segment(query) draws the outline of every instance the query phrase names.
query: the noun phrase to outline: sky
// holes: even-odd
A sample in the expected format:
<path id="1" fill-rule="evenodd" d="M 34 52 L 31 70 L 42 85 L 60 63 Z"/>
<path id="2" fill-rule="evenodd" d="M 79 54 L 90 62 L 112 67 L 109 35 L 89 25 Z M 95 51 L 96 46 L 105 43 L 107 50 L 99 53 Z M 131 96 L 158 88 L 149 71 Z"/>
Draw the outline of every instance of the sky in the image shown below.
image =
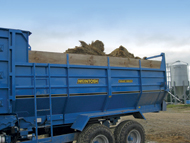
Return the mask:
<path id="1" fill-rule="evenodd" d="M 122 45 L 128 49 L 128 51 L 139 57 L 158 55 L 163 52 L 166 54 L 166 62 L 171 63 L 180 60 L 190 64 L 190 0 L 112 0 L 29 0 L 0 0 L 0 27 L 27 30 L 32 32 L 30 39 L 30 44 L 33 50 L 57 52 L 63 52 L 67 49 L 80 45 L 79 40 L 82 40 L 88 43 L 92 41 L 99 40 L 103 41 L 105 46 L 105 52 L 109 53 L 115 49 Z"/>

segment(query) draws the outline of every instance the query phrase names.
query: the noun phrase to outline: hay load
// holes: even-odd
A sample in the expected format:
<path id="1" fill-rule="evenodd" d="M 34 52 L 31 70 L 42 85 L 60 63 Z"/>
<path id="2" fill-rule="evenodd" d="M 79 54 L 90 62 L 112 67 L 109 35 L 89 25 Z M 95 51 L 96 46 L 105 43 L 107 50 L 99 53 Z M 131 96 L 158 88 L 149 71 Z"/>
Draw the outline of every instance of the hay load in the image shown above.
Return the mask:
<path id="1" fill-rule="evenodd" d="M 121 46 L 118 48 L 117 48 L 109 54 L 107 55 L 110 56 L 117 57 L 130 58 L 134 58 L 134 54 L 133 54 L 129 52 L 128 51 L 125 47 Z"/>
<path id="2" fill-rule="evenodd" d="M 87 44 L 87 43 L 83 41 L 79 41 L 81 45 L 79 46 L 75 46 L 75 48 L 66 50 L 65 53 L 70 53 L 83 54 L 94 55 L 107 56 L 118 57 L 129 58 L 142 59 L 139 57 L 135 57 L 134 54 L 130 53 L 124 46 L 119 46 L 121 47 L 117 48 L 114 50 L 109 54 L 105 54 L 104 50 L 104 45 L 102 41 L 98 40 L 95 40 L 97 41 L 90 43 L 92 44 Z"/>
<path id="3" fill-rule="evenodd" d="M 83 41 L 78 41 L 82 44 L 79 46 L 74 47 L 76 48 L 66 50 L 65 53 L 71 53 L 82 54 L 97 55 L 106 56 L 105 52 L 104 51 L 104 45 L 102 41 L 96 40 L 97 41 L 90 43 L 92 44 L 88 44 Z"/>

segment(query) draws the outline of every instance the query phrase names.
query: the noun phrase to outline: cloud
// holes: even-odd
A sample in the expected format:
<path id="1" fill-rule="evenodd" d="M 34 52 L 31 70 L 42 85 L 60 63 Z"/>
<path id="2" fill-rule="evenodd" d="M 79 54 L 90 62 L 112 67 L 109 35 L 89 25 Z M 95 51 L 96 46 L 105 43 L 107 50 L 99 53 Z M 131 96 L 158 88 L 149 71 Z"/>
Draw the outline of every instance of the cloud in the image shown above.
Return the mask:
<path id="1" fill-rule="evenodd" d="M 189 56 L 190 50 L 183 50 L 181 51 L 177 51 L 179 52 L 173 51 L 167 51 L 166 54 L 166 59 L 168 63 L 170 63 L 174 62 L 178 60 L 183 61 L 189 63 L 190 63 L 190 57 Z"/>
<path id="2" fill-rule="evenodd" d="M 189 35 L 185 37 L 186 36 L 174 35 L 167 35 L 163 33 L 164 34 L 160 34 L 146 35 L 138 35 L 134 38 L 136 39 L 135 41 L 137 46 L 143 46 L 155 44 L 161 44 L 166 46 L 164 47 L 172 48 L 176 48 L 186 46 L 188 45 L 190 48 L 190 37 Z"/>

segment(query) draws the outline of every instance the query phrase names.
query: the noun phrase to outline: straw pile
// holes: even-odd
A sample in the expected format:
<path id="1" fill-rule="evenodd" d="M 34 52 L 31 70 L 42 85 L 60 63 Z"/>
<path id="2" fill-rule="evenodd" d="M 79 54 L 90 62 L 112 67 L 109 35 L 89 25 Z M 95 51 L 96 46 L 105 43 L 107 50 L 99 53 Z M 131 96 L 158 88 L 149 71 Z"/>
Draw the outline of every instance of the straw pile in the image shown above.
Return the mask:
<path id="1" fill-rule="evenodd" d="M 82 44 L 79 46 L 74 47 L 76 48 L 66 50 L 65 53 L 73 53 L 82 54 L 97 55 L 106 56 L 105 52 L 104 51 L 104 45 L 102 41 L 96 40 L 97 41 L 90 43 L 92 44 L 88 44 L 83 41 L 78 41 Z"/>
<path id="2" fill-rule="evenodd" d="M 142 59 L 139 57 L 135 57 L 134 54 L 130 53 L 125 47 L 121 46 L 118 48 L 117 48 L 109 54 L 105 54 L 104 49 L 104 45 L 102 41 L 96 40 L 97 41 L 90 43 L 92 44 L 88 44 L 83 41 L 79 41 L 81 45 L 79 46 L 74 47 L 76 48 L 66 50 L 65 53 L 69 53 L 84 54 L 95 55 L 106 56 L 121 57 L 125 58 L 129 58 Z"/>

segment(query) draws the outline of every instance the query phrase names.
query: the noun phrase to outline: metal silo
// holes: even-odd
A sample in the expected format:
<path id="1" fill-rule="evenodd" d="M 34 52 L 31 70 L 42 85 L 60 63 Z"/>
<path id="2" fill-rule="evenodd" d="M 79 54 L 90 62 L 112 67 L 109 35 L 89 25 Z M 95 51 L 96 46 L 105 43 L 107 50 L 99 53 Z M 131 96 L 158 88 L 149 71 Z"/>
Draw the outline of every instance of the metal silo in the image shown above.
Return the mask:
<path id="1" fill-rule="evenodd" d="M 171 64 L 170 68 L 171 78 L 171 85 L 174 89 L 175 95 L 177 95 L 180 99 L 184 99 L 184 104 L 186 100 L 186 96 L 185 93 L 187 89 L 188 85 L 188 64 L 184 62 L 178 61 L 177 61 L 172 64 Z"/>

